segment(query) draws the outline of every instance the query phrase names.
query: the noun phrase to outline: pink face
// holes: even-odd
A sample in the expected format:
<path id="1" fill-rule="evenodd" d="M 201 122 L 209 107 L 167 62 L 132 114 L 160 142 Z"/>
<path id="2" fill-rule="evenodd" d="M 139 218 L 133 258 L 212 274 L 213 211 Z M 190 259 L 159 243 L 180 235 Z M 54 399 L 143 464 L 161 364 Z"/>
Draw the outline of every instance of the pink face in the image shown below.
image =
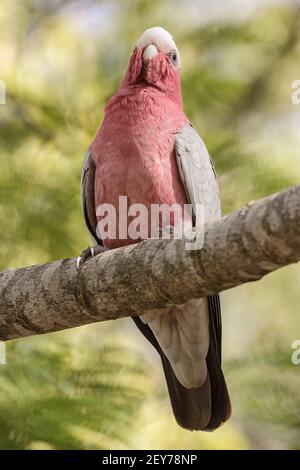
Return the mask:
<path id="1" fill-rule="evenodd" d="M 182 104 L 181 98 L 180 75 L 180 59 L 177 49 L 171 44 L 169 45 L 164 43 L 160 49 L 159 45 L 150 39 L 149 43 L 136 46 L 131 56 L 125 78 L 122 87 L 127 86 L 132 86 L 137 84 L 154 87 L 167 94 L 172 99 Z"/>

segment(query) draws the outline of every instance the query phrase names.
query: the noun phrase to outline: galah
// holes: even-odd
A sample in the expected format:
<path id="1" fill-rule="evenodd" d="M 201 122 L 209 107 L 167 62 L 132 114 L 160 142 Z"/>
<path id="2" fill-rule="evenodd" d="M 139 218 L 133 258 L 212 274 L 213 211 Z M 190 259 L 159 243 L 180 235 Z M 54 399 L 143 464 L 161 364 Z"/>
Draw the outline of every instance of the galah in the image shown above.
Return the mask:
<path id="1" fill-rule="evenodd" d="M 194 211 L 196 203 L 204 206 L 204 219 L 206 223 L 220 218 L 220 201 L 216 175 L 209 155 L 204 143 L 184 113 L 182 100 L 180 80 L 180 56 L 172 36 L 162 28 L 155 27 L 145 31 L 138 40 L 130 58 L 126 74 L 117 92 L 109 101 L 105 109 L 105 117 L 85 157 L 82 174 L 82 206 L 87 227 L 96 245 L 92 250 L 85 250 L 81 262 L 104 249 L 108 249 L 135 242 L 131 239 L 109 238 L 101 240 L 97 226 L 99 219 L 96 214 L 96 209 L 103 204 L 110 204 L 117 208 L 120 195 L 126 196 L 130 204 L 142 204 L 148 208 L 155 204 L 192 204 Z M 206 298 L 192 299 L 181 305 L 173 305 L 132 318 L 138 328 L 157 350 L 161 358 L 174 415 L 179 425 L 190 430 L 213 430 L 229 419 L 231 412 L 230 400 L 221 366 L 221 316 L 219 296 L 215 294 Z"/>

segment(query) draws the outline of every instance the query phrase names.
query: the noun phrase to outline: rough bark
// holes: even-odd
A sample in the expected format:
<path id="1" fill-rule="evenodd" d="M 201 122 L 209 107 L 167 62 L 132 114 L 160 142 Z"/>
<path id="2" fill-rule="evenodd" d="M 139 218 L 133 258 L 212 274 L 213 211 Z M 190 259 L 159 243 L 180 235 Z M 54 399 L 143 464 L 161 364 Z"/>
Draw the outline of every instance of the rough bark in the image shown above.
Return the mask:
<path id="1" fill-rule="evenodd" d="M 140 314 L 150 309 L 163 307 L 171 303 L 180 304 L 191 298 L 199 297 L 231 288 L 250 281 L 258 280 L 266 274 L 283 266 L 300 261 L 300 185 L 258 201 L 251 203 L 240 210 L 224 217 L 220 221 L 205 227 L 204 247 L 200 250 L 192 251 L 186 250 L 185 240 L 150 240 L 126 247 L 105 252 L 87 262 L 77 272 L 75 259 L 66 259 L 47 264 L 17 269 L 8 269 L 0 274 L 0 339 L 4 340 L 66 329 L 84 324 Z"/>

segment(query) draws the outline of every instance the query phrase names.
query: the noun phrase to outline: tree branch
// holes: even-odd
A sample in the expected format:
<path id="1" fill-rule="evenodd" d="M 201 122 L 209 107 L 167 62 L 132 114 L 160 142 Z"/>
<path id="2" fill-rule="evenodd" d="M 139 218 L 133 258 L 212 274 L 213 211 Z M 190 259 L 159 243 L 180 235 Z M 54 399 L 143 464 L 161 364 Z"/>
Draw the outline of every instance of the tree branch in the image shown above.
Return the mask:
<path id="1" fill-rule="evenodd" d="M 0 339 L 4 340 L 61 330 L 85 324 L 139 314 L 174 303 L 179 304 L 188 300 L 231 288 L 250 281 L 258 280 L 271 271 L 300 260 L 300 184 L 282 192 L 253 203 L 205 227 L 204 247 L 200 250 L 188 251 L 185 246 L 186 240 L 149 240 L 125 247 L 105 252 L 90 260 L 77 272 L 75 259 L 66 259 L 47 264 L 17 269 L 8 269 L 0 274 Z"/>

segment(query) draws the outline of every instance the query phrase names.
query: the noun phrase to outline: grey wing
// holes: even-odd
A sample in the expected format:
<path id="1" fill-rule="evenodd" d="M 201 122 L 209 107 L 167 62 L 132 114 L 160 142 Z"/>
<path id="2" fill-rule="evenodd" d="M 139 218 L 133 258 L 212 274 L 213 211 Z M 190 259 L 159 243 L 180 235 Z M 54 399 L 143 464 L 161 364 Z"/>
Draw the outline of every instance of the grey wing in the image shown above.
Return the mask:
<path id="1" fill-rule="evenodd" d="M 188 198 L 192 205 L 195 214 L 196 203 L 204 205 L 204 223 L 210 223 L 220 218 L 221 214 L 220 197 L 216 173 L 213 164 L 206 147 L 203 141 L 191 124 L 187 124 L 183 129 L 180 134 L 177 135 L 175 143 L 175 151 L 179 173 Z M 219 364 L 221 364 L 221 343 L 222 331 L 221 312 L 219 294 L 215 294 L 208 297 L 208 305 L 210 317 L 210 348 L 208 360 L 208 368 L 210 369 L 211 381 L 214 382 L 214 377 L 217 377 L 216 382 L 220 383 L 220 370 L 214 366 L 213 356 L 217 356 Z M 224 392 L 225 388 L 216 386 L 214 392 L 218 394 Z"/>
<path id="2" fill-rule="evenodd" d="M 97 235 L 96 229 L 97 227 L 97 222 L 95 206 L 95 195 L 94 191 L 95 187 L 95 176 L 96 168 L 90 149 L 84 158 L 81 177 L 81 201 L 83 213 L 86 225 L 93 243 L 94 245 L 98 244 L 102 244 L 101 239 Z"/>
<path id="3" fill-rule="evenodd" d="M 204 211 L 204 223 L 213 222 L 221 217 L 220 197 L 216 175 L 212 162 L 206 147 L 203 141 L 191 124 L 187 124 L 176 137 L 175 144 L 175 152 L 179 173 L 189 201 L 192 205 L 194 214 L 196 214 L 196 209 L 197 205 L 203 205 Z"/>

